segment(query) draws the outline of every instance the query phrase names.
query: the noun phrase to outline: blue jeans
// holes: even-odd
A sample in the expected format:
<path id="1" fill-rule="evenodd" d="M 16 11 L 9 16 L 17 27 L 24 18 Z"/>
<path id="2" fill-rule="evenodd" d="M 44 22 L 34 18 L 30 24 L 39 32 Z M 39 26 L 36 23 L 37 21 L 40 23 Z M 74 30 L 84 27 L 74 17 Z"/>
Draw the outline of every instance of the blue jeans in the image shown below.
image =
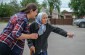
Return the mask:
<path id="1" fill-rule="evenodd" d="M 47 52 L 48 51 L 46 51 L 42 52 L 33 54 L 34 55 L 48 55 Z"/>

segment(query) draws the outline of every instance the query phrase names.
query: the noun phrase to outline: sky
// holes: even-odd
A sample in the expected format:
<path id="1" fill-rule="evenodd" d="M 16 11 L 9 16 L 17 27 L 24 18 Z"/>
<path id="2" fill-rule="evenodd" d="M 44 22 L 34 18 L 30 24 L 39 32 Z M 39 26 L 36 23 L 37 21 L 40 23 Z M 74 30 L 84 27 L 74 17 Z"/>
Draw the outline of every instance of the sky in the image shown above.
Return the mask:
<path id="1" fill-rule="evenodd" d="M 61 2 L 60 11 L 66 10 L 70 12 L 72 12 L 72 11 L 69 7 L 68 5 L 70 1 L 71 0 L 60 0 Z M 41 3 L 42 3 L 43 0 L 37 0 Z"/>
<path id="2" fill-rule="evenodd" d="M 61 4 L 62 2 L 61 7 L 61 11 L 66 10 L 72 12 L 72 11 L 69 7 L 68 5 L 70 1 L 71 0 L 61 0 Z"/>
<path id="3" fill-rule="evenodd" d="M 71 12 L 72 11 L 69 7 L 68 5 L 70 1 L 71 0 L 61 0 L 61 7 L 60 5 L 61 10 L 60 8 L 61 11 L 66 10 Z M 10 2 L 11 0 L 0 0 L 0 4 L 2 1 L 5 2 Z M 43 0 L 38 0 L 39 3 L 42 3 Z M 17 0 L 18 2 L 22 0 Z"/>

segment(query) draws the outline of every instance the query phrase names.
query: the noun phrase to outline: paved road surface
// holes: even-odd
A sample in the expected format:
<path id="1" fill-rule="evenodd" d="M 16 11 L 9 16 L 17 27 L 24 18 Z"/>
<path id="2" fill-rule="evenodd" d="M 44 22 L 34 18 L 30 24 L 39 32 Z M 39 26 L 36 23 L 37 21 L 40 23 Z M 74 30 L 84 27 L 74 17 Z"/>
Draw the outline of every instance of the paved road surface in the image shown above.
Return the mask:
<path id="1" fill-rule="evenodd" d="M 79 28 L 75 26 L 65 25 L 56 25 L 54 26 L 59 26 L 61 28 L 71 32 L 74 32 L 75 35 L 73 39 L 68 38 L 64 38 L 63 36 L 56 34 L 52 32 L 49 37 L 48 40 L 48 45 L 49 43 L 48 50 L 48 55 L 85 55 L 85 28 Z M 29 49 L 27 45 L 25 45 L 25 47 L 23 55 L 29 55 Z M 0 24 L 0 33 L 2 30 L 6 25 L 7 24 Z M 26 43 L 27 43 L 27 42 L 26 41 Z"/>

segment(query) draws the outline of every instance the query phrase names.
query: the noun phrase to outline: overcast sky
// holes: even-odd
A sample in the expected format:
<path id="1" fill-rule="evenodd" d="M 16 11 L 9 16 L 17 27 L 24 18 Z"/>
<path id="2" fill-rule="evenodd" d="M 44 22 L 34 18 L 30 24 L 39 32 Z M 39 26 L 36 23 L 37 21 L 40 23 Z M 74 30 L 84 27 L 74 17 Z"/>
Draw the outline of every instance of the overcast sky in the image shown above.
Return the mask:
<path id="1" fill-rule="evenodd" d="M 61 7 L 61 11 L 64 10 L 71 11 L 68 5 L 70 1 L 71 0 L 61 0 L 61 4 L 62 2 Z M 10 2 L 10 0 L 4 0 L 0 0 L 0 4 L 2 1 L 5 2 Z M 38 0 L 40 4 L 41 3 L 42 3 L 43 0 Z M 22 0 L 17 0 L 18 2 Z"/>

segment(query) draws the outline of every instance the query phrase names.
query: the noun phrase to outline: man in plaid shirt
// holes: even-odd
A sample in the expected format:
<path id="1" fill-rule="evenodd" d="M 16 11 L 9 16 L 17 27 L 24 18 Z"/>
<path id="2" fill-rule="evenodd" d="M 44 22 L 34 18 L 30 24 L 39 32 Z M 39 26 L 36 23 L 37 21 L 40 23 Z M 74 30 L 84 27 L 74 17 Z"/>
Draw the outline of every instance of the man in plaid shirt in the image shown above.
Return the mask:
<path id="1" fill-rule="evenodd" d="M 30 21 L 27 21 L 31 18 L 35 18 L 35 17 L 37 14 L 37 6 L 33 3 L 31 3 L 27 5 L 27 7 L 20 12 L 12 16 L 7 25 L 4 29 L 2 33 L 0 35 L 0 55 L 22 55 L 24 47 L 25 39 L 37 39 L 38 38 L 38 34 L 35 33 L 29 34 L 29 23 L 28 22 Z"/>

